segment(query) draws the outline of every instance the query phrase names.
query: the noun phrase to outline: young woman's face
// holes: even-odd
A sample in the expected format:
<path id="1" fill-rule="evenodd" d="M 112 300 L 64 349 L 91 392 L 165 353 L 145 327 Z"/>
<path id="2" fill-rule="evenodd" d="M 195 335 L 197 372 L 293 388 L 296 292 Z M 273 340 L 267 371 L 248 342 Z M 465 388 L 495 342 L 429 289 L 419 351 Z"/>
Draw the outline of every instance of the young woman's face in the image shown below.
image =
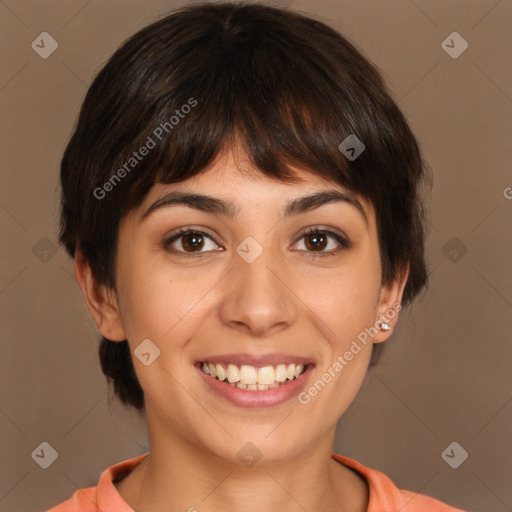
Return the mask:
<path id="1" fill-rule="evenodd" d="M 393 325 L 397 318 L 387 320 L 391 304 L 399 303 L 404 282 L 383 289 L 374 209 L 359 197 L 360 209 L 349 201 L 298 200 L 325 192 L 347 193 L 342 187 L 297 169 L 301 184 L 286 184 L 269 179 L 252 169 L 229 153 L 200 175 L 178 184 L 154 186 L 142 205 L 121 221 L 118 241 L 116 291 L 121 324 L 131 347 L 136 372 L 144 392 L 150 432 L 177 436 L 225 459 L 240 463 L 240 450 L 252 442 L 266 462 L 279 462 L 333 434 L 337 421 L 353 400 L 366 374 L 373 343 L 383 341 L 390 335 L 378 329 L 381 319 Z M 288 379 L 267 389 L 241 389 L 207 375 L 201 368 L 203 363 L 220 363 L 231 380 L 257 378 L 259 383 Z M 210 196 L 233 206 L 223 211 L 211 201 L 201 200 L 201 209 L 169 201 L 176 192 Z M 289 365 L 307 364 L 305 373 L 300 378 L 288 380 L 302 370 Z M 304 234 L 313 228 L 319 233 Z M 180 229 L 191 233 L 179 234 Z"/>

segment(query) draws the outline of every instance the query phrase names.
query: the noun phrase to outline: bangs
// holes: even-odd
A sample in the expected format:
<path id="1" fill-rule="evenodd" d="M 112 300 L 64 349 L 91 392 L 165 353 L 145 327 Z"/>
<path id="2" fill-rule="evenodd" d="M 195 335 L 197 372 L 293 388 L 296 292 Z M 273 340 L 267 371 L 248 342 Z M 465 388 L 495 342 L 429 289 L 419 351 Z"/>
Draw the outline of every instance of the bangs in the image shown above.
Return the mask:
<path id="1" fill-rule="evenodd" d="M 380 78 L 372 68 L 362 63 L 363 69 L 339 65 L 339 61 L 348 61 L 357 51 L 349 44 L 336 49 L 329 37 L 335 37 L 339 45 L 339 35 L 312 33 L 326 51 L 320 52 L 306 44 L 311 27 L 301 21 L 304 30 L 293 37 L 285 37 L 269 23 L 244 23 L 244 12 L 239 12 L 227 21 L 215 16 L 196 28 L 190 19 L 187 36 L 177 45 L 175 39 L 183 29 L 178 20 L 163 20 L 153 27 L 150 38 L 147 30 L 142 31 L 127 42 L 121 56 L 125 96 L 108 97 L 108 70 L 98 77 L 98 87 L 91 88 L 89 101 L 108 102 L 110 111 L 116 113 L 102 133 L 95 134 L 109 149 L 110 160 L 104 161 L 96 173 L 94 187 L 101 187 L 108 181 L 115 181 L 105 200 L 119 203 L 123 215 L 138 205 L 155 183 L 170 184 L 188 179 L 208 168 L 227 147 L 239 144 L 251 162 L 263 175 L 282 181 L 295 182 L 292 166 L 334 181 L 375 203 L 375 181 L 368 173 L 369 168 L 379 173 L 377 152 L 384 161 L 382 142 L 375 139 L 377 120 L 368 113 L 379 110 L 367 84 Z M 338 146 L 350 135 L 354 135 L 365 144 L 365 151 L 356 161 L 349 162 Z M 145 146 L 148 154 L 139 160 L 133 154 Z M 124 167 L 121 180 L 113 176 Z"/>

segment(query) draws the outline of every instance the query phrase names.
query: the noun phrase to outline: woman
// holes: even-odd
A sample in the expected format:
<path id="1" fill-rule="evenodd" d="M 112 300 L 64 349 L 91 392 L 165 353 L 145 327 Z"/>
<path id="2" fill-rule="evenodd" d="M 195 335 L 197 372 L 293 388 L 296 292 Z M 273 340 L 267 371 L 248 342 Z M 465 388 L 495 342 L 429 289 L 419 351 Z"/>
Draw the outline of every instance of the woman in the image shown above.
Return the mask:
<path id="1" fill-rule="evenodd" d="M 458 510 L 429 497 L 399 490 L 385 475 L 332 451 L 336 423 L 356 396 L 366 374 L 396 326 L 401 308 L 410 304 L 427 283 L 420 184 L 426 176 L 418 145 L 399 109 L 389 95 L 378 71 L 342 36 L 325 25 L 298 14 L 256 4 L 198 4 L 179 10 L 136 33 L 115 53 L 91 85 L 62 161 L 61 241 L 75 261 L 75 275 L 101 336 L 101 366 L 121 401 L 146 413 L 151 452 L 106 469 L 96 487 L 81 490 L 50 512 L 202 510 L 219 511 L 307 510 L 448 512 Z"/>

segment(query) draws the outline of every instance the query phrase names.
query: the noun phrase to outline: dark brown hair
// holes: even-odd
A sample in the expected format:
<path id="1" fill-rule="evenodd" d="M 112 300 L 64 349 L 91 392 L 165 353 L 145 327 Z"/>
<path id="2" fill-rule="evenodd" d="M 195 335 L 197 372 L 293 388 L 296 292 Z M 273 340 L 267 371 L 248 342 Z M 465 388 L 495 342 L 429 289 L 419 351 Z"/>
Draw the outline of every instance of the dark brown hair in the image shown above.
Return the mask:
<path id="1" fill-rule="evenodd" d="M 63 156 L 60 174 L 62 191 L 60 240 L 71 257 L 79 247 L 98 281 L 115 289 L 115 256 L 120 219 L 141 204 L 154 183 L 176 183 L 198 174 L 237 139 L 241 141 L 251 162 L 265 175 L 285 182 L 296 182 L 290 165 L 334 181 L 371 202 L 375 208 L 382 270 L 382 284 L 388 284 L 406 262 L 411 266 L 403 297 L 403 306 L 410 303 L 428 282 L 424 251 L 425 232 L 420 189 L 427 168 L 421 157 L 419 147 L 402 113 L 388 93 L 380 73 L 351 43 L 325 24 L 299 14 L 259 4 L 229 3 L 205 3 L 184 7 L 142 29 L 123 44 L 100 71 L 87 92 L 75 129 Z M 143 410 L 145 397 L 135 374 L 128 342 L 112 342 L 103 337 L 99 350 L 102 369 L 121 401 Z M 366 147 L 356 159 L 349 159 L 338 147 L 350 135 L 355 135 Z M 383 344 L 375 344 L 370 365 L 375 364 Z"/>

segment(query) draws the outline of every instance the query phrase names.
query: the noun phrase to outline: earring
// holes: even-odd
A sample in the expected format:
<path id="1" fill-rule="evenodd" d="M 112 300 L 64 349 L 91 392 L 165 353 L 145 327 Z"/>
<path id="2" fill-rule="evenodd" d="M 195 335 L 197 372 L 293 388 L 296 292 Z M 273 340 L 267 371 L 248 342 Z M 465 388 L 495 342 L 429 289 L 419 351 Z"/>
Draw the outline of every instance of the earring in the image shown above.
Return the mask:
<path id="1" fill-rule="evenodd" d="M 383 322 L 381 325 L 381 329 L 386 331 L 391 329 L 391 326 L 388 324 Z"/>

